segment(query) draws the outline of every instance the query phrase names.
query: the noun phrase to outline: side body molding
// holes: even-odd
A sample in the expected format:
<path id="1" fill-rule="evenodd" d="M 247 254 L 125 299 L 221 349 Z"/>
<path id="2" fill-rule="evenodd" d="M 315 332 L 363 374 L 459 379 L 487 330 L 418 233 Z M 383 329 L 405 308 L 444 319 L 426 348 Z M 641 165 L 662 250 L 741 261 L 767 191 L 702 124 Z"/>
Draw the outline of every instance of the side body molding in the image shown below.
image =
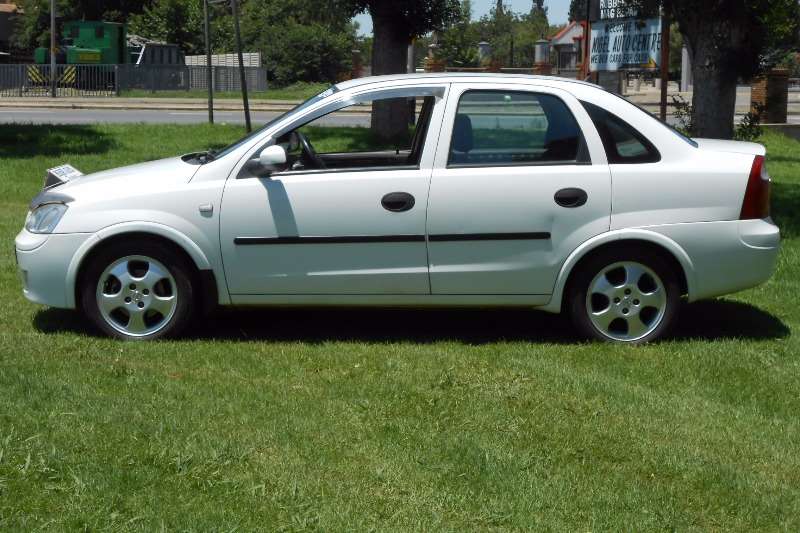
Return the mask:
<path id="1" fill-rule="evenodd" d="M 604 245 L 624 240 L 637 240 L 650 242 L 660 246 L 672 254 L 680 264 L 684 272 L 688 288 L 688 295 L 690 302 L 696 292 L 696 278 L 694 266 L 690 258 L 683 248 L 671 239 L 660 233 L 643 228 L 630 228 L 606 232 L 584 242 L 570 254 L 562 266 L 556 281 L 551 298 L 549 303 L 539 309 L 555 313 L 560 313 L 566 284 L 575 265 L 587 254 Z"/>
<path id="2" fill-rule="evenodd" d="M 66 302 L 68 306 L 74 308 L 76 304 L 75 293 L 78 271 L 85 257 L 99 244 L 104 240 L 117 235 L 132 233 L 147 233 L 157 235 L 173 242 L 184 250 L 191 258 L 199 270 L 211 270 L 214 274 L 217 290 L 219 304 L 224 305 L 229 304 L 230 300 L 224 275 L 221 265 L 212 264 L 207 254 L 195 242 L 183 233 L 168 225 L 153 222 L 141 221 L 131 221 L 105 227 L 98 231 L 79 248 L 73 257 L 68 269 L 66 283 Z"/>

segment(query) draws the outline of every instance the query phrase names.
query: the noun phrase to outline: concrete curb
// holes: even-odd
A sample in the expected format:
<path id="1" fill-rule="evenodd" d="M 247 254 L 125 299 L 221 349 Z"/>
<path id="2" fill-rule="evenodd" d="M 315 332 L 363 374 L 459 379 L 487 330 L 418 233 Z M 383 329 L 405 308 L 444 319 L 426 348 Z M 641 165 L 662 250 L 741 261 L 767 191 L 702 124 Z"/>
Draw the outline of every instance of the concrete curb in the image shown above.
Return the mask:
<path id="1" fill-rule="evenodd" d="M 0 108 L 5 109 L 61 109 L 84 110 L 141 110 L 164 111 L 207 111 L 206 103 L 159 102 L 106 102 L 88 101 L 84 102 L 70 101 L 45 101 L 34 99 L 19 98 L 14 100 L 6 99 L 0 100 Z M 254 112 L 287 112 L 298 104 L 289 102 L 281 104 L 250 102 L 250 109 Z M 243 106 L 239 104 L 227 105 L 223 103 L 218 104 L 215 100 L 214 111 L 236 111 L 243 112 Z M 362 114 L 368 112 L 368 109 L 361 109 L 357 107 L 353 107 L 337 111 L 341 113 Z"/>

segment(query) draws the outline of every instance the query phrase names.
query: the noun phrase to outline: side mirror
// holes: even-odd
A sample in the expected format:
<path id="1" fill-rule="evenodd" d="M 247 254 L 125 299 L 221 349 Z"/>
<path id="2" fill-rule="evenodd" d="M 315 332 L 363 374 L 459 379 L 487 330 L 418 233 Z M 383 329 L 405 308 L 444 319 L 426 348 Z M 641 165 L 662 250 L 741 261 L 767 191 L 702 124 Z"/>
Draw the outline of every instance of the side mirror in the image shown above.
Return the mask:
<path id="1" fill-rule="evenodd" d="M 259 157 L 259 162 L 261 166 L 270 170 L 278 170 L 283 168 L 287 161 L 287 154 L 284 148 L 279 145 L 272 145 L 265 148 L 261 153 Z"/>
<path id="2" fill-rule="evenodd" d="M 250 166 L 255 170 L 265 173 L 280 171 L 284 169 L 287 161 L 287 155 L 285 149 L 279 145 L 271 145 L 262 150 L 258 158 L 252 160 Z"/>

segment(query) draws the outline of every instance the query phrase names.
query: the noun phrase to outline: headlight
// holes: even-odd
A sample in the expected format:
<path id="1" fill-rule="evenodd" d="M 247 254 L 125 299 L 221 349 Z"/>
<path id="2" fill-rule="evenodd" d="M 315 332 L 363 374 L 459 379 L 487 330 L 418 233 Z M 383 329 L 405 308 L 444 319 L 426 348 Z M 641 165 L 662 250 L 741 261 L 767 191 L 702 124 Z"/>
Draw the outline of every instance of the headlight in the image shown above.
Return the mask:
<path id="1" fill-rule="evenodd" d="M 67 205 L 57 203 L 42 205 L 36 208 L 28 214 L 25 224 L 25 229 L 30 232 L 34 233 L 47 234 L 53 231 L 67 209 Z"/>

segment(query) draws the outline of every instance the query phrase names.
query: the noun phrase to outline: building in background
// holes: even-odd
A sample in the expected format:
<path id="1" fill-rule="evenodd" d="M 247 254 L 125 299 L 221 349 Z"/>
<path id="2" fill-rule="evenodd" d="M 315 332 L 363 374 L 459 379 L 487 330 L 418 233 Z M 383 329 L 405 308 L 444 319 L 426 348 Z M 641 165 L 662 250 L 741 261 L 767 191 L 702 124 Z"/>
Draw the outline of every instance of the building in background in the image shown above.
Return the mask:
<path id="1" fill-rule="evenodd" d="M 550 39 L 551 46 L 553 55 L 552 60 L 554 67 L 554 72 L 558 75 L 570 77 L 575 77 L 582 61 L 584 47 L 585 31 L 585 22 L 581 21 L 572 21 L 563 28 Z"/>

